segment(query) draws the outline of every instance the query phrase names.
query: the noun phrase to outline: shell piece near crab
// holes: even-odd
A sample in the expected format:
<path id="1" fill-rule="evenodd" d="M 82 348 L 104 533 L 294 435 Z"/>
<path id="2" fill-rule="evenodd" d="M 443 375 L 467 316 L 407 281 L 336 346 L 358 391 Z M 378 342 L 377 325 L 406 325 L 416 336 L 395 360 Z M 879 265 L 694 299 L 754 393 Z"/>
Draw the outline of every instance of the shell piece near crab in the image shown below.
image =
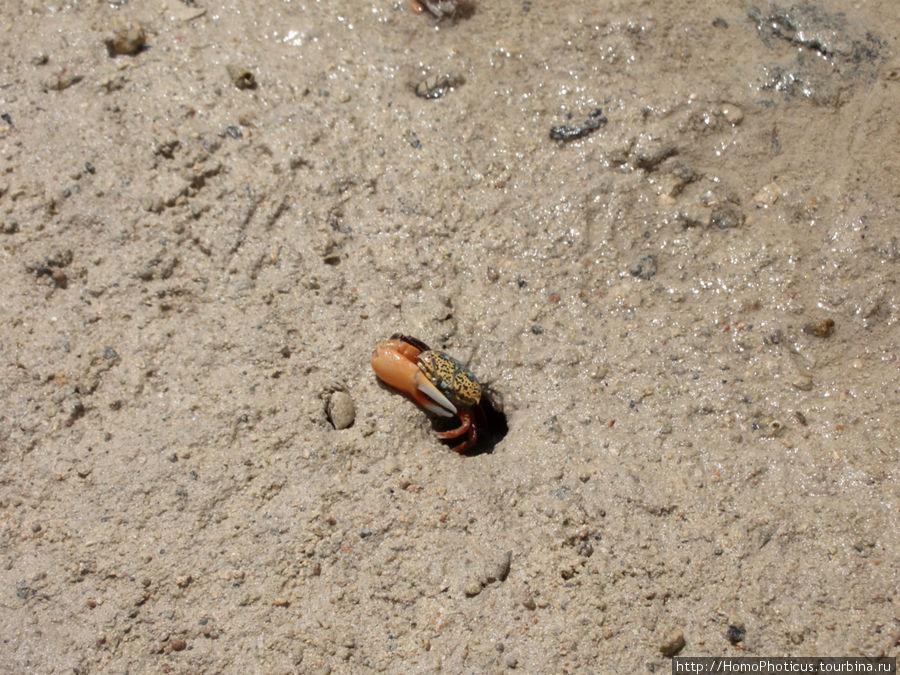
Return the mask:
<path id="1" fill-rule="evenodd" d="M 421 350 L 408 342 L 398 339 L 390 339 L 377 345 L 371 359 L 371 366 L 379 378 L 387 384 L 409 396 L 419 406 L 438 416 L 450 418 L 456 415 L 458 411 L 456 406 L 433 384 L 417 365 L 416 359 Z"/>

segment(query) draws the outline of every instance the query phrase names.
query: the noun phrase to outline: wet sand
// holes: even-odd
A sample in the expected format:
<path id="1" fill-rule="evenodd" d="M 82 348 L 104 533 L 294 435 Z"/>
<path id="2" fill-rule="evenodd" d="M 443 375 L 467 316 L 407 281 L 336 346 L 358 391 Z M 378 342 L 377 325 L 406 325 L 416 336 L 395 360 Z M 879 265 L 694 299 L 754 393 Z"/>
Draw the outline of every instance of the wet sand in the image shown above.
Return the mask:
<path id="1" fill-rule="evenodd" d="M 471 16 L 437 20 L 404 2 L 165 3 L 6 3 L 0 67 L 0 214 L 3 367 L 0 414 L 0 666 L 7 672 L 652 672 L 669 671 L 669 655 L 898 655 L 898 342 L 900 15 L 895 2 L 795 4 L 479 2 Z M 417 337 L 463 360 L 502 400 L 510 430 L 487 451 L 460 457 L 435 437 L 424 412 L 377 383 L 368 362 L 374 345 L 397 331 Z M 326 411 L 334 395 L 353 402 L 352 426 L 336 430 Z"/>

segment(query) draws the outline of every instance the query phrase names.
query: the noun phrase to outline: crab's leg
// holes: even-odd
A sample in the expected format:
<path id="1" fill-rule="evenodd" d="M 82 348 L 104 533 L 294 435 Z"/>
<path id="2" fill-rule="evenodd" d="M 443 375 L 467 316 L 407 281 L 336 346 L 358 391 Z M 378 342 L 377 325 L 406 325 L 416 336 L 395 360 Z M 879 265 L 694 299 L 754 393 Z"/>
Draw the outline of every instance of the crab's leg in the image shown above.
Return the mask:
<path id="1" fill-rule="evenodd" d="M 477 426 L 474 424 L 470 424 L 466 440 L 452 448 L 455 451 L 459 453 L 464 453 L 475 445 L 477 438 Z"/>
<path id="2" fill-rule="evenodd" d="M 401 340 L 393 339 L 379 344 L 374 351 L 371 360 L 371 364 L 377 376 L 388 385 L 406 394 L 421 407 L 436 415 L 443 417 L 452 417 L 458 410 L 421 371 L 415 361 L 416 356 L 421 352 L 415 346 Z"/>
<path id="3" fill-rule="evenodd" d="M 457 438 L 467 433 L 471 434 L 475 428 L 473 423 L 471 414 L 466 410 L 458 410 L 457 416 L 461 424 L 458 428 L 447 431 L 434 431 L 435 436 L 443 440 Z"/>

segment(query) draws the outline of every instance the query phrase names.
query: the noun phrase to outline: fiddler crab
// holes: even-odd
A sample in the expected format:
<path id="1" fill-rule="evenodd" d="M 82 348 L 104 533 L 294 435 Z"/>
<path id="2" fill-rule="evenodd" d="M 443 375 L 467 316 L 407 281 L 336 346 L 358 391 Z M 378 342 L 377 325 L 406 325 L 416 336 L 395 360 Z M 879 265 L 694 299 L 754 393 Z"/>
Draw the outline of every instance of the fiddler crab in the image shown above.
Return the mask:
<path id="1" fill-rule="evenodd" d="M 377 345 L 371 359 L 371 364 L 378 378 L 391 387 L 405 394 L 419 406 L 436 417 L 447 419 L 456 418 L 460 426 L 446 430 L 434 430 L 435 436 L 442 440 L 464 439 L 452 448 L 462 454 L 476 446 L 480 431 L 487 441 L 502 438 L 507 429 L 505 416 L 469 369 L 459 361 L 446 353 L 431 349 L 422 340 L 395 333 L 391 338 Z"/>

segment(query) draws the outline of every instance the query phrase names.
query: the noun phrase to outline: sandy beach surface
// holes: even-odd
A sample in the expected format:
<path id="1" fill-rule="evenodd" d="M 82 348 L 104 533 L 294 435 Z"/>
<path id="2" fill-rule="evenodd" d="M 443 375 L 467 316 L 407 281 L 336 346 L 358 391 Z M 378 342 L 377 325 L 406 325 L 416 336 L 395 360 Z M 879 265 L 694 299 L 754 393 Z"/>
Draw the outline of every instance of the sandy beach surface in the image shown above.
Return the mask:
<path id="1" fill-rule="evenodd" d="M 73 673 L 669 672 L 671 655 L 897 655 L 899 636 L 900 299 L 900 9 L 895 0 L 769 2 L 485 0 L 440 19 L 405 0 L 349 0 L 40 2 L 4 0 L 0 32 L 0 637 L 1 672 Z M 468 364 L 501 404 L 509 429 L 462 457 L 433 435 L 430 419 L 407 399 L 380 385 L 368 363 L 374 346 L 397 331 L 416 337 Z"/>

